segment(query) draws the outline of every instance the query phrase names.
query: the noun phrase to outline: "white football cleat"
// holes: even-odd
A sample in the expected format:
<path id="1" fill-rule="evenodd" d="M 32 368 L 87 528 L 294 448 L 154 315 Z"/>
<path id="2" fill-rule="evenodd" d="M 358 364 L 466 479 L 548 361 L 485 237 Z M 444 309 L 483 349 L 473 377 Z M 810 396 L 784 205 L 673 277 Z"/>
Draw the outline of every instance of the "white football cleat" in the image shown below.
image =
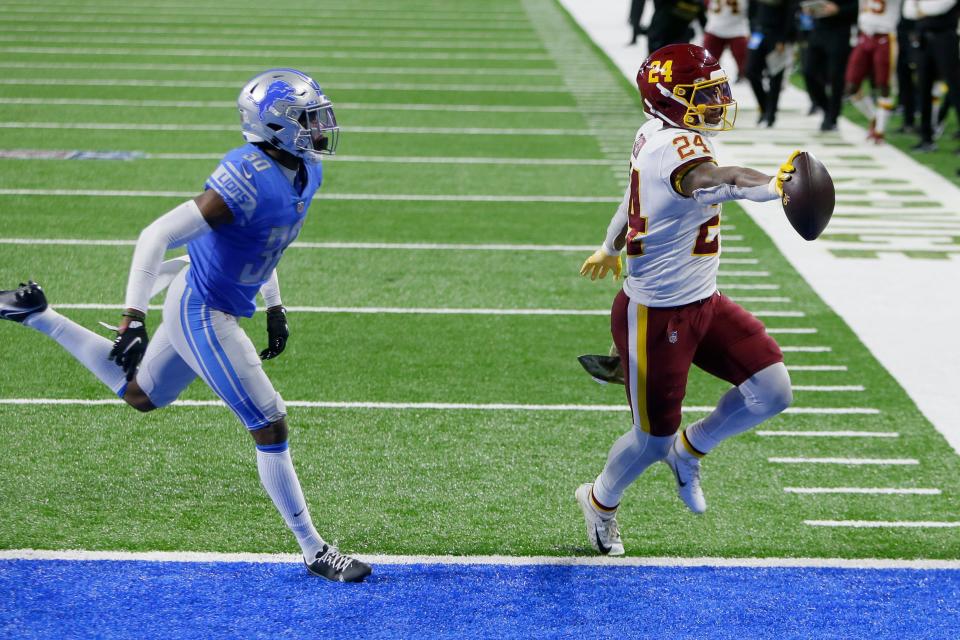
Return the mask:
<path id="1" fill-rule="evenodd" d="M 587 535 L 592 547 L 601 554 L 611 556 L 617 556 L 624 555 L 624 549 L 615 515 L 605 518 L 595 509 L 591 503 L 592 483 L 586 483 L 579 486 L 575 492 L 575 496 L 585 518 Z"/>
<path id="2" fill-rule="evenodd" d="M 691 511 L 696 514 L 703 514 L 707 507 L 700 483 L 700 460 L 695 457 L 681 454 L 677 448 L 684 445 L 679 441 L 682 436 L 678 434 L 673 443 L 667 455 L 663 460 L 671 469 L 676 479 L 678 495 Z"/>

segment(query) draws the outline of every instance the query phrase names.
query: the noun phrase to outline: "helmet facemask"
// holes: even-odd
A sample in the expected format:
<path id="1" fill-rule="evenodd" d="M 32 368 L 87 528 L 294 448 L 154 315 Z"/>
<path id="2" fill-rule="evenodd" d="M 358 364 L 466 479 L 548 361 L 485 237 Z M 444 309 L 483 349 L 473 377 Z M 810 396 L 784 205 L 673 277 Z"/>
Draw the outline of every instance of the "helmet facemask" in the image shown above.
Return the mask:
<path id="1" fill-rule="evenodd" d="M 719 77 L 690 84 L 679 84 L 674 87 L 672 97 L 686 107 L 686 113 L 681 124 L 685 128 L 708 132 L 726 131 L 733 129 L 738 111 L 737 103 L 732 97 L 732 93 L 726 76 L 721 74 Z"/>
<path id="2" fill-rule="evenodd" d="M 289 109 L 294 111 L 299 110 L 299 114 L 295 119 L 301 128 L 294 141 L 295 147 L 305 153 L 314 153 L 324 155 L 334 155 L 339 139 L 339 129 L 333 107 L 329 103 L 318 107 L 309 108 L 300 110 L 294 106 Z"/>

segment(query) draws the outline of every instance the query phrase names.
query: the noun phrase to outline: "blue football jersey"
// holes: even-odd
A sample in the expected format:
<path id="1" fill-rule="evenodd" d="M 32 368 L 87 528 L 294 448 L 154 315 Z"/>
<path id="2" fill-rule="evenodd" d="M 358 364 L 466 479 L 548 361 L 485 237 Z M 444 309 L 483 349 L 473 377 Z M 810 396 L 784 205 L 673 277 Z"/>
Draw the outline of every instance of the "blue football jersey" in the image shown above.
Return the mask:
<path id="1" fill-rule="evenodd" d="M 188 275 L 188 283 L 210 307 L 238 316 L 252 316 L 255 310 L 255 298 L 260 288 L 269 278 L 287 246 L 295 240 L 301 228 L 312 199 L 322 182 L 322 168 L 320 164 L 305 163 L 306 181 L 298 193 L 276 162 L 251 143 L 227 153 L 205 184 L 205 189 L 212 189 L 222 197 L 232 212 L 234 219 L 232 223 L 220 226 L 188 244 L 191 265 Z"/>

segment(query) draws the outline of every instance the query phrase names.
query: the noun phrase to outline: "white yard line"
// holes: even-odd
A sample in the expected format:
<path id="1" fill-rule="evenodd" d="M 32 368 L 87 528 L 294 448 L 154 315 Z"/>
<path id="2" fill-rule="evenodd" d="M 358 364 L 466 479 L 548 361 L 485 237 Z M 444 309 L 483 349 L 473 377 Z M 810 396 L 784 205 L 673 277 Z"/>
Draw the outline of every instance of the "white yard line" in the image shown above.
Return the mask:
<path id="1" fill-rule="evenodd" d="M 288 312 L 303 313 L 338 314 L 445 315 L 539 316 L 609 316 L 610 309 L 565 309 L 543 308 L 444 308 L 423 307 L 335 306 L 299 306 L 293 305 L 285 307 Z M 57 303 L 53 305 L 56 309 L 97 310 L 115 310 L 124 308 L 121 303 Z M 805 347 L 781 347 L 781 351 L 803 350 Z M 768 312 L 756 311 L 752 313 L 757 317 L 764 317 Z M 150 310 L 157 310 L 162 307 L 151 304 Z"/>
<path id="2" fill-rule="evenodd" d="M 293 242 L 289 248 L 300 249 L 345 250 L 392 250 L 405 251 L 409 250 L 454 251 L 495 251 L 574 252 L 593 251 L 596 247 L 592 245 L 551 245 L 495 243 L 481 244 L 435 243 L 383 243 L 361 242 Z M 135 246 L 136 240 L 115 239 L 43 238 L 0 238 L 0 244 L 20 245 L 89 246 Z"/>
<path id="3" fill-rule="evenodd" d="M 398 402 L 324 401 L 285 400 L 286 406 L 304 408 L 392 410 L 436 410 L 457 411 L 462 410 L 495 411 L 563 412 L 627 412 L 630 408 L 624 405 L 550 404 L 490 403 Z M 126 403 L 118 398 L 88 399 L 68 398 L 0 398 L 0 405 L 29 405 L 52 406 L 70 405 L 87 406 L 122 406 Z M 856 407 L 822 408 L 804 408 L 790 407 L 783 413 L 790 414 L 807 414 L 826 415 L 849 414 L 879 414 L 877 409 Z M 188 407 L 224 407 L 220 400 L 176 400 L 173 405 Z M 707 413 L 715 410 L 714 406 L 685 406 L 681 409 L 685 413 Z"/>
<path id="4" fill-rule="evenodd" d="M 785 352 L 821 353 L 832 352 L 832 348 L 828 346 L 781 346 L 781 351 Z"/>
<path id="5" fill-rule="evenodd" d="M 821 372 L 847 372 L 849 368 L 845 365 L 795 365 L 787 367 L 789 371 Z"/>
<path id="6" fill-rule="evenodd" d="M 50 47 L 28 46 L 0 46 L 0 53 L 41 54 L 55 55 L 63 57 L 71 55 L 92 55 L 125 57 L 150 56 L 162 59 L 171 57 L 212 58 L 257 58 L 274 59 L 278 57 L 294 57 L 299 60 L 334 59 L 346 59 L 352 61 L 359 59 L 392 59 L 458 61 L 476 60 L 481 61 L 511 61 L 518 62 L 541 61 L 548 62 L 552 60 L 548 54 L 468 53 L 414 51 L 406 52 L 373 50 L 369 51 L 302 49 L 298 51 L 290 51 L 257 49 L 252 52 L 240 48 L 229 50 L 186 48 L 152 49 L 101 47 Z M 235 83 L 230 86 L 235 89 Z"/>
<path id="7" fill-rule="evenodd" d="M 195 108 L 223 110 L 236 108 L 236 101 L 195 101 L 150 99 L 136 100 L 128 99 L 0 97 L 0 104 L 86 106 L 116 106 L 132 108 Z M 578 113 L 580 108 L 572 106 L 522 106 L 500 105 L 407 103 L 360 103 L 338 102 L 336 108 L 348 110 L 420 111 L 475 112 L 537 113 Z"/>
<path id="8" fill-rule="evenodd" d="M 815 328 L 768 328 L 766 330 L 768 334 L 774 335 L 779 334 L 817 334 L 818 330 Z"/>
<path id="9" fill-rule="evenodd" d="M 829 568 L 850 569 L 877 569 L 950 570 L 960 569 L 960 560 L 915 559 L 831 558 L 754 558 L 680 557 L 524 556 L 428 556 L 356 554 L 358 558 L 375 565 L 406 565 L 410 564 L 445 565 L 564 566 L 659 567 Z M 232 553 L 177 551 L 152 551 L 148 552 L 12 549 L 0 551 L 0 560 L 163 562 L 196 563 L 263 563 L 302 564 L 302 557 L 295 554 Z"/>
<path id="10" fill-rule="evenodd" d="M 770 457 L 767 462 L 782 464 L 824 464 L 847 465 L 889 465 L 893 466 L 918 465 L 919 461 L 915 459 L 905 458 L 880 459 L 870 458 L 832 458 L 828 457 L 822 458 L 792 457 Z"/>
<path id="11" fill-rule="evenodd" d="M 900 433 L 894 432 L 878 432 L 843 430 L 831 431 L 787 431 L 755 430 L 755 434 L 762 437 L 841 437 L 845 438 L 850 437 L 875 438 L 898 438 Z"/>
<path id="12" fill-rule="evenodd" d="M 81 45 L 98 46 L 142 44 L 152 46 L 192 46 L 198 43 L 198 38 L 173 35 L 159 37 L 143 34 L 134 37 L 112 34 L 100 36 L 86 35 L 22 35 L 0 34 L 0 42 L 38 46 Z M 443 39 L 437 40 L 411 39 L 408 35 L 406 39 L 395 38 L 383 39 L 378 43 L 382 49 L 387 51 L 412 49 L 425 50 L 433 49 L 490 51 L 513 50 L 541 51 L 543 47 L 539 43 L 528 41 L 509 41 L 473 40 L 467 35 L 458 40 Z M 326 36 L 323 41 L 326 46 L 342 49 L 370 49 L 369 44 L 354 38 Z M 288 46 L 276 39 L 258 38 L 244 38 L 243 45 L 250 47 L 272 47 L 280 49 Z M 208 47 L 237 47 L 236 38 L 225 38 L 212 35 L 202 38 L 202 45 Z M 295 56 L 302 45 L 294 41 L 285 55 Z M 312 75 L 317 73 L 311 69 Z"/>
<path id="13" fill-rule="evenodd" d="M 310 69 L 311 74 L 327 82 L 326 78 L 334 74 L 341 74 L 350 76 L 365 75 L 467 76 L 474 77 L 480 76 L 529 77 L 553 77 L 561 75 L 560 70 L 548 69 L 460 67 L 417 67 L 335 66 L 329 67 L 315 66 Z M 67 69 L 86 70 L 178 71 L 195 73 L 210 72 L 235 72 L 250 73 L 250 65 L 212 64 L 133 63 L 78 62 L 0 61 L 0 68 L 15 69 L 43 69 L 62 70 Z"/>
<path id="14" fill-rule="evenodd" d="M 876 495 L 941 495 L 941 490 L 934 488 L 878 488 L 856 487 L 810 487 L 806 488 L 790 487 L 784 487 L 784 493 L 817 495 L 832 494 L 853 494 Z"/>
<path id="15" fill-rule="evenodd" d="M 500 166 L 509 165 L 532 166 L 618 166 L 622 164 L 603 159 L 571 158 L 507 158 L 485 157 L 429 157 L 407 156 L 352 156 L 336 155 L 328 158 L 324 162 L 347 163 L 400 164 L 434 164 L 493 165 Z M 0 150 L 0 157 L 5 159 L 38 160 L 91 159 L 89 158 L 129 161 L 149 160 L 158 161 L 185 160 L 204 160 L 217 161 L 223 158 L 224 153 L 145 153 L 133 151 L 102 152 L 71 150 L 11 149 L 13 150 Z"/>
<path id="16" fill-rule="evenodd" d="M 374 201 L 410 201 L 475 202 L 560 203 L 620 203 L 621 197 L 604 197 L 501 195 L 456 195 L 378 194 L 327 193 L 318 195 L 315 200 Z M 0 196 L 75 196 L 98 197 L 175 197 L 184 198 L 197 196 L 198 191 L 103 190 L 61 189 L 0 189 Z M 766 289 L 779 287 L 772 285 L 756 285 L 749 288 Z M 738 288 L 748 288 L 746 285 Z"/>
<path id="17" fill-rule="evenodd" d="M 853 520 L 805 520 L 804 524 L 811 526 L 828 527 L 869 528 L 955 528 L 960 527 L 960 521 L 875 521 Z"/>
<path id="18" fill-rule="evenodd" d="M 861 392 L 865 391 L 865 387 L 862 385 L 836 385 L 832 386 L 828 385 L 797 385 L 793 386 L 793 391 L 831 392 Z"/>
<path id="19" fill-rule="evenodd" d="M 449 127 L 385 127 L 363 126 L 343 126 L 340 130 L 350 133 L 416 135 L 491 135 L 564 136 L 585 137 L 594 136 L 598 132 L 580 128 L 576 129 L 493 128 L 469 127 L 465 128 Z M 92 130 L 130 131 L 142 134 L 146 125 L 141 123 L 55 122 L 0 121 L 0 129 Z M 236 124 L 199 124 L 153 123 L 148 126 L 151 131 L 186 132 L 236 132 L 238 128 Z M 735 241 L 738 237 L 729 237 L 728 240 Z"/>

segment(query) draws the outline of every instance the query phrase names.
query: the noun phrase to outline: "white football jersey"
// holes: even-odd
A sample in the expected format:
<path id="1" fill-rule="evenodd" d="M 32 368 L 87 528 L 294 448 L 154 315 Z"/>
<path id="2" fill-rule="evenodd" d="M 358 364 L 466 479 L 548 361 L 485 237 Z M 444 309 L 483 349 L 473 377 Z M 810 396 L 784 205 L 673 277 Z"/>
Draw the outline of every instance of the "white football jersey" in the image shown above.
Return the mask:
<path id="1" fill-rule="evenodd" d="M 887 34 L 895 34 L 900 17 L 902 0 L 860 0 L 859 6 L 858 27 L 860 31 L 868 35 Z"/>
<path id="2" fill-rule="evenodd" d="M 670 307 L 686 304 L 711 296 L 717 289 L 716 281 L 720 254 L 720 205 L 702 205 L 678 192 L 679 182 L 688 171 L 699 163 L 714 161 L 715 153 L 709 137 L 695 131 L 671 127 L 652 117 L 637 133 L 631 159 L 627 241 L 627 275 L 623 289 L 633 301 L 648 307 Z"/>
<path id="3" fill-rule="evenodd" d="M 749 36 L 750 32 L 748 13 L 747 0 L 709 0 L 707 11 L 707 21 L 703 31 L 712 35 L 722 38 L 744 37 Z"/>

